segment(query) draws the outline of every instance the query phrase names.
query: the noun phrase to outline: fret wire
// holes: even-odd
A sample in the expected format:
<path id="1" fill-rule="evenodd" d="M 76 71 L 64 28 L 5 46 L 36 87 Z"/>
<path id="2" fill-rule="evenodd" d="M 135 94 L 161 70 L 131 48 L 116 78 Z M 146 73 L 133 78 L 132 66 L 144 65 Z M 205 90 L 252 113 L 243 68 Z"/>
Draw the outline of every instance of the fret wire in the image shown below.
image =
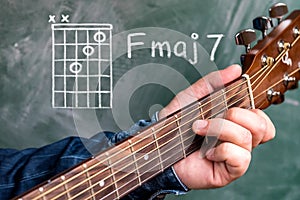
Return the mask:
<path id="1" fill-rule="evenodd" d="M 200 111 L 200 115 L 201 115 L 203 121 L 205 118 L 203 112 L 203 107 L 201 105 L 201 101 L 198 101 L 198 106 Z"/>
<path id="2" fill-rule="evenodd" d="M 114 183 L 115 189 L 118 199 L 120 199 L 119 191 L 117 185 L 117 183 L 115 179 L 116 179 L 115 176 L 114 171 L 112 167 L 109 167 L 112 175 L 111 177 L 112 177 Z M 108 159 L 108 166 L 111 166 L 111 161 L 112 160 Z M 108 156 L 110 155 L 106 154 L 107 157 L 110 157 Z"/>
<path id="3" fill-rule="evenodd" d="M 225 105 L 227 111 L 228 109 L 227 100 L 225 94 L 226 96 L 226 91 L 224 94 L 224 89 L 221 89 L 221 93 L 224 95 L 222 95 L 224 103 Z"/>
<path id="4" fill-rule="evenodd" d="M 45 200 L 46 200 L 46 198 L 44 194 L 44 188 L 43 187 L 39 187 L 39 191 L 42 196 L 42 199 Z"/>
<path id="5" fill-rule="evenodd" d="M 136 154 L 135 155 L 134 150 L 132 145 L 132 141 L 130 140 L 128 140 L 130 146 L 131 152 L 133 156 L 135 162 L 134 162 L 136 170 L 137 177 L 138 177 L 139 184 L 141 187 L 142 182 L 141 179 L 140 174 L 137 163 Z"/>
<path id="6" fill-rule="evenodd" d="M 61 175 L 63 176 L 60 177 L 64 184 L 63 185 L 64 187 L 65 192 L 66 190 L 66 194 L 69 200 L 71 198 L 70 195 L 69 190 L 68 192 L 68 188 L 66 184 L 67 183 L 64 183 L 65 179 L 65 176 Z"/>
<path id="7" fill-rule="evenodd" d="M 232 88 L 225 93 L 228 93 L 233 90 L 244 84 L 246 82 L 241 82 L 243 83 L 240 83 Z M 78 175 L 76 175 L 73 177 L 72 178 L 70 181 L 77 177 L 81 174 L 84 173 L 83 171 L 82 173 L 78 173 Z M 163 128 L 171 124 L 172 123 L 174 122 L 172 122 L 170 123 L 165 126 L 160 128 L 161 129 L 159 129 L 155 131 L 159 131 Z M 59 186 L 59 183 L 56 187 L 52 188 L 52 190 L 47 191 L 48 193 L 52 191 Z M 86 170 L 90 170 L 90 168 L 92 168 L 96 166 L 97 166 L 97 164 L 93 166 L 92 166 L 88 169 Z M 181 118 L 188 115 L 189 113 L 188 114 L 181 116 Z M 219 97 L 220 96 L 216 97 L 215 98 L 214 100 Z M 39 196 L 36 198 L 34 199 L 37 199 L 39 197 L 41 197 Z M 138 141 L 136 142 L 134 143 L 136 143 L 140 142 Z M 207 104 L 210 102 L 205 103 Z M 203 106 L 205 105 L 204 103 Z"/>
<path id="8" fill-rule="evenodd" d="M 155 134 L 155 130 L 153 127 L 151 128 L 153 135 L 153 139 L 154 137 L 156 148 L 157 148 L 158 156 L 160 161 L 161 173 L 164 169 L 164 168 L 162 164 L 162 160 L 160 151 L 158 142 L 156 132 Z"/>
<path id="9" fill-rule="evenodd" d="M 180 137 L 181 145 L 183 153 L 183 157 L 185 158 L 186 157 L 185 146 L 184 148 L 183 138 L 180 125 L 178 120 L 178 116 L 176 114 L 175 116 L 176 120 L 176 124 L 178 128 L 178 130 Z"/>
<path id="10" fill-rule="evenodd" d="M 91 186 L 93 185 L 91 181 L 90 176 L 88 171 L 86 171 L 86 176 L 88 180 L 88 184 L 90 188 L 90 192 L 93 198 L 93 200 L 96 200 L 94 196 L 94 188 Z M 86 164 L 83 164 L 83 168 L 86 169 L 87 168 Z M 70 199 L 70 197 L 67 198 Z"/>

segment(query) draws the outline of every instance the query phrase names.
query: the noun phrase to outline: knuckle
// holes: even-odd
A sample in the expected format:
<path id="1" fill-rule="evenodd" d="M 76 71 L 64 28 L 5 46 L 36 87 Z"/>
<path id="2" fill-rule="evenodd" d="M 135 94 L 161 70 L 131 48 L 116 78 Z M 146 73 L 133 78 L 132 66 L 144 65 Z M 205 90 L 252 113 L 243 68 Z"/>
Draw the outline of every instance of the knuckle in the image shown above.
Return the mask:
<path id="1" fill-rule="evenodd" d="M 259 131 L 265 133 L 267 132 L 267 126 L 268 128 L 267 124 L 267 120 L 265 118 L 261 117 L 259 127 Z"/>
<path id="2" fill-rule="evenodd" d="M 246 129 L 242 132 L 242 139 L 243 143 L 247 145 L 252 144 L 252 135 L 250 131 Z"/>
<path id="3" fill-rule="evenodd" d="M 242 158 L 244 160 L 242 162 L 248 165 L 249 163 L 250 165 L 251 159 L 251 154 L 252 153 L 248 152 L 244 154 Z"/>
<path id="4" fill-rule="evenodd" d="M 237 118 L 237 108 L 233 107 L 235 108 L 231 108 L 228 110 L 226 112 L 225 118 L 232 121 L 233 120 Z"/>

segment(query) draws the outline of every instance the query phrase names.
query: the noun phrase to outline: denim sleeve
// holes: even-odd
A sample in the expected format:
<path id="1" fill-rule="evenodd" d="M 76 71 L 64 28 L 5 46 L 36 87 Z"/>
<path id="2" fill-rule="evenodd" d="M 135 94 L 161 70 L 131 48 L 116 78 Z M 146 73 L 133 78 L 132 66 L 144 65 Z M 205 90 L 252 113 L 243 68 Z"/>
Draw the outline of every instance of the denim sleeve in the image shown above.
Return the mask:
<path id="1" fill-rule="evenodd" d="M 9 199 L 21 194 L 42 182 L 47 180 L 59 173 L 91 157 L 91 155 L 84 146 L 80 138 L 76 137 L 70 137 L 40 148 L 32 148 L 19 151 L 12 149 L 0 149 L 0 199 L 3 200 Z"/>
<path id="2" fill-rule="evenodd" d="M 32 148 L 19 151 L 12 149 L 0 149 L 0 199 L 9 199 L 14 197 L 27 191 L 33 187 L 49 179 L 59 173 L 70 168 L 79 163 L 91 157 L 91 153 L 85 148 L 84 144 L 89 143 L 90 145 L 99 146 L 100 142 L 94 139 L 87 139 L 76 137 L 69 137 L 52 144 L 39 148 Z M 168 168 L 161 174 L 147 182 L 140 187 L 122 199 L 124 200 L 133 199 L 154 199 L 158 196 L 164 196 L 161 194 L 173 193 L 178 195 L 184 193 L 188 190 L 180 181 L 172 168 Z M 140 120 L 127 131 L 123 131 L 118 133 L 104 132 L 107 137 L 109 142 L 113 144 L 126 138 L 134 133 L 143 127 L 150 125 L 156 119 L 152 119 L 151 121 Z"/>

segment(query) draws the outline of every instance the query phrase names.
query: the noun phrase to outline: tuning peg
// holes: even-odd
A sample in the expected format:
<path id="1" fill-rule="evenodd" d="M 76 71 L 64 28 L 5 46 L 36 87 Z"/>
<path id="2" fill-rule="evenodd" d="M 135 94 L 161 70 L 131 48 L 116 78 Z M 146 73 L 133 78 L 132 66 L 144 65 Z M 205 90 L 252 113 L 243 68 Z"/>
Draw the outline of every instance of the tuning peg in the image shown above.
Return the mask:
<path id="1" fill-rule="evenodd" d="M 267 34 L 267 30 L 271 28 L 272 26 L 273 28 L 273 24 L 271 18 L 263 16 L 262 16 L 255 18 L 253 21 L 253 28 L 261 31 L 262 33 L 263 39 Z"/>
<path id="2" fill-rule="evenodd" d="M 267 93 L 267 98 L 271 103 L 275 104 L 279 104 L 283 102 L 284 100 L 284 95 L 280 92 L 276 91 L 275 92 L 272 88 L 268 90 Z"/>
<path id="3" fill-rule="evenodd" d="M 278 25 L 282 20 L 283 16 L 287 13 L 288 13 L 288 8 L 286 4 L 282 3 L 277 3 L 275 4 L 271 7 L 269 9 L 269 16 L 272 18 L 276 18 L 278 21 Z"/>
<path id="4" fill-rule="evenodd" d="M 235 35 L 235 41 L 237 45 L 244 45 L 246 49 L 246 52 L 250 52 L 249 51 L 251 47 L 250 44 L 254 41 L 256 40 L 256 35 L 254 30 L 250 29 L 245 29 L 247 30 L 243 30 L 239 32 Z"/>
<path id="5" fill-rule="evenodd" d="M 284 84 L 288 89 L 294 89 L 298 88 L 298 82 L 296 78 L 297 77 L 290 76 L 286 73 L 283 78 Z"/>

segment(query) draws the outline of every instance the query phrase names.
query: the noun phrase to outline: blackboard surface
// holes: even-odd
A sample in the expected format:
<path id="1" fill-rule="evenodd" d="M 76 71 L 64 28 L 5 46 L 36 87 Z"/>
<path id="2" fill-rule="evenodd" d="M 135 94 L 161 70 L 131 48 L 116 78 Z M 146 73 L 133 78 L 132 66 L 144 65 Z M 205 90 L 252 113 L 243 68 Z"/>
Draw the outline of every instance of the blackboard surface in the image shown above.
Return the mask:
<path id="1" fill-rule="evenodd" d="M 61 22 L 63 16 L 69 15 L 70 23 L 109 23 L 113 25 L 113 35 L 121 32 L 143 27 L 159 27 L 177 31 L 188 36 L 196 32 L 199 36 L 198 42 L 210 53 L 216 39 L 207 38 L 213 34 L 220 34 L 224 35 L 215 53 L 215 62 L 219 69 L 223 68 L 233 63 L 239 63 L 239 56 L 244 49 L 235 45 L 233 37 L 238 30 L 252 27 L 252 19 L 258 16 L 268 15 L 267 9 L 276 1 L 244 0 L 191 0 L 187 1 L 171 0 L 158 1 L 134 0 L 115 1 L 107 0 L 74 1 L 68 0 L 39 0 L 35 1 L 5 0 L 0 3 L 0 116 L 0 148 L 21 148 L 38 147 L 71 135 L 79 135 L 76 120 L 82 120 L 83 116 L 69 109 L 53 109 L 51 103 L 52 96 L 51 61 L 51 23 L 48 15 L 54 15 L 57 23 Z M 224 188 L 212 190 L 193 191 L 181 197 L 168 196 L 168 199 L 252 199 L 300 199 L 300 158 L 299 153 L 300 131 L 300 90 L 287 92 L 285 102 L 279 106 L 272 106 L 266 110 L 276 126 L 277 130 L 276 139 L 254 150 L 252 163 L 246 175 L 237 181 Z M 196 69 L 183 59 L 175 57 L 170 58 L 152 58 L 147 50 L 139 50 L 134 52 L 133 59 L 128 59 L 126 53 L 113 62 L 114 84 L 123 81 L 122 76 L 135 67 L 146 64 L 153 63 L 158 67 L 162 64 L 169 66 L 182 75 L 188 83 L 194 82 L 199 76 Z M 129 105 L 129 113 L 133 121 L 142 118 L 148 118 L 150 113 L 167 103 L 174 95 L 167 86 L 162 86 L 158 84 L 146 84 L 141 86 L 130 96 Z M 113 117 L 110 109 L 96 111 L 96 115 L 104 129 L 118 130 L 116 124 L 110 121 L 109 117 Z M 300 1 L 286 0 L 290 11 L 300 8 Z M 159 77 L 174 83 L 172 77 Z M 139 77 L 132 77 L 132 82 L 139 81 Z M 177 91 L 184 87 L 176 87 Z M 93 133 L 92 129 L 85 131 Z"/>

